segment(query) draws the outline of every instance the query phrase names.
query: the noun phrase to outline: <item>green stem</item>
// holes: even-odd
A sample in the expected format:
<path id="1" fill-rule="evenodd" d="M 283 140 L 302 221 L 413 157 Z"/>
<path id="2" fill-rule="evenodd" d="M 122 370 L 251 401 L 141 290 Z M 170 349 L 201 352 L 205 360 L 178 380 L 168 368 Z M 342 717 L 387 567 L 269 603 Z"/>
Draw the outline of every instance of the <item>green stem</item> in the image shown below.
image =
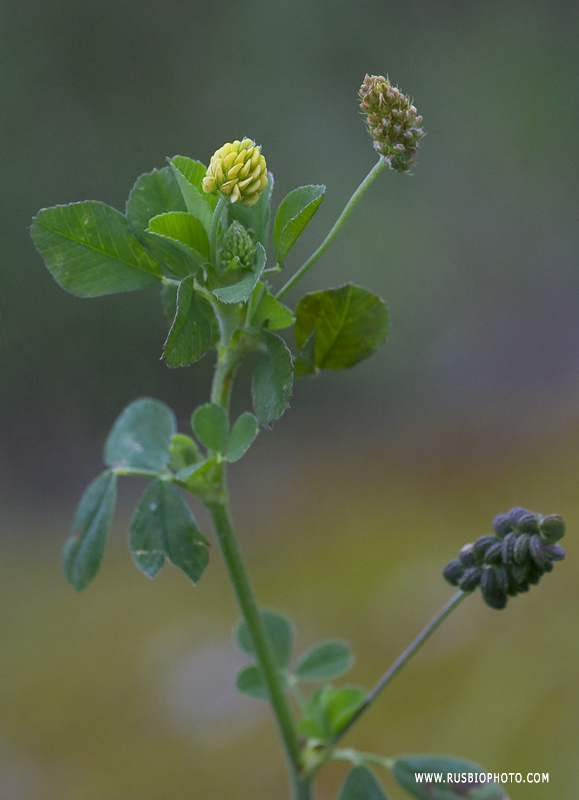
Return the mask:
<path id="1" fill-rule="evenodd" d="M 425 643 L 462 601 L 472 593 L 459 591 L 452 597 L 409 646 L 391 666 L 368 694 L 354 715 L 345 723 L 332 740 L 332 744 L 336 744 L 372 704 L 380 693 L 391 681 L 395 676 Z"/>
<path id="2" fill-rule="evenodd" d="M 217 269 L 217 248 L 220 224 L 224 209 L 228 201 L 225 197 L 220 196 L 217 204 L 214 210 L 212 219 L 210 235 L 210 260 L 212 265 Z"/>
<path id="3" fill-rule="evenodd" d="M 318 248 L 301 267 L 286 283 L 276 294 L 276 299 L 281 299 L 309 270 L 313 265 L 321 256 L 329 246 L 364 193 L 378 175 L 388 164 L 384 158 L 380 157 L 379 161 L 373 167 L 351 197 L 332 228 L 322 243 Z"/>
<path id="4" fill-rule="evenodd" d="M 391 770 L 394 763 L 394 759 L 382 757 L 369 753 L 361 752 L 354 749 L 334 749 L 331 753 L 329 760 L 336 761 L 347 761 L 355 765 L 363 765 L 370 763 L 378 765 Z"/>
<path id="5" fill-rule="evenodd" d="M 294 800 L 310 800 L 311 794 L 309 783 L 300 773 L 300 748 L 295 723 L 280 677 L 272 650 L 265 631 L 255 598 L 245 569 L 226 506 L 219 504 L 208 506 L 223 555 L 241 612 L 250 632 L 256 656 L 267 687 L 271 703 L 283 742 L 293 783 Z"/>

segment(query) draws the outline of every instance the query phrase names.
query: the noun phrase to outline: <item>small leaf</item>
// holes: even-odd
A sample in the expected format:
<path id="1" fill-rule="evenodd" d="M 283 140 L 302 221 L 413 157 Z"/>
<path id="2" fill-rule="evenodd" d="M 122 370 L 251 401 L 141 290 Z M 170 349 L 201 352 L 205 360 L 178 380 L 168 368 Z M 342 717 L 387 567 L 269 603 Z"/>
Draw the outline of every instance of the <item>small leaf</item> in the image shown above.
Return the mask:
<path id="1" fill-rule="evenodd" d="M 322 185 L 310 185 L 308 186 L 300 187 L 289 193 L 280 205 L 275 218 L 274 227 L 274 249 L 278 263 L 282 265 L 289 252 L 322 202 L 326 187 Z"/>
<path id="2" fill-rule="evenodd" d="M 322 681 L 334 679 L 346 673 L 352 666 L 354 662 L 354 657 L 348 644 L 341 640 L 327 640 L 316 645 L 303 654 L 294 670 L 294 675 L 303 681 Z"/>
<path id="3" fill-rule="evenodd" d="M 207 449 L 220 453 L 224 453 L 226 451 L 229 439 L 229 421 L 226 413 L 223 408 L 213 403 L 209 403 L 199 407 L 193 412 L 191 420 L 192 429 L 199 440 Z"/>
<path id="4" fill-rule="evenodd" d="M 170 482 L 163 480 L 156 480 L 147 487 L 136 509 L 131 522 L 130 537 L 131 552 L 137 567 L 150 577 L 154 577 L 163 565 L 166 558 L 183 571 L 194 584 L 198 582 L 209 562 L 208 543 L 199 530 L 189 508 L 178 491 Z"/>
<path id="5" fill-rule="evenodd" d="M 75 514 L 70 535 L 65 545 L 63 556 L 63 568 L 67 581 L 78 592 L 84 590 L 94 578 L 100 566 L 104 552 L 106 540 L 113 516 L 116 502 L 116 475 L 112 470 L 106 470 L 89 485 L 82 496 Z"/>
<path id="6" fill-rule="evenodd" d="M 131 191 L 126 206 L 126 217 L 132 232 L 157 261 L 178 277 L 184 277 L 194 271 L 197 266 L 183 250 L 170 243 L 148 232 L 149 222 L 153 217 L 172 211 L 186 212 L 186 208 L 181 191 L 170 167 L 164 167 L 142 175 L 137 180 Z"/>
<path id="7" fill-rule="evenodd" d="M 293 312 L 286 306 L 279 302 L 266 288 L 262 293 L 256 308 L 253 313 L 251 323 L 253 327 L 261 329 L 264 325 L 270 330 L 277 330 L 286 328 L 294 324 L 295 320 Z M 264 288 L 261 284 L 254 290 L 259 293 Z"/>
<path id="8" fill-rule="evenodd" d="M 163 276 L 160 267 L 133 235 L 125 217 L 115 209 L 103 203 L 91 201 L 43 209 L 39 211 L 31 226 L 31 236 L 53 277 L 65 290 L 82 297 L 90 297 L 146 288 L 156 283 Z"/>
<path id="9" fill-rule="evenodd" d="M 335 800 L 388 800 L 384 791 L 371 771 L 367 768 L 363 766 L 355 766 L 348 774 Z"/>
<path id="10" fill-rule="evenodd" d="M 211 344 L 213 334 L 211 320 L 213 313 L 211 306 L 205 299 L 198 295 L 194 288 L 194 276 L 189 276 L 180 282 L 177 297 L 177 308 L 174 320 L 164 345 L 163 356 L 168 366 L 174 368 L 188 365 L 198 360 L 204 355 Z"/>
<path id="11" fill-rule="evenodd" d="M 272 173 L 268 171 L 268 185 L 262 193 L 257 203 L 252 207 L 246 207 L 238 203 L 230 204 L 228 207 L 230 223 L 235 219 L 242 224 L 247 230 L 253 230 L 254 234 L 254 240 L 267 249 L 269 225 L 271 210 L 271 200 L 274 184 L 274 179 Z"/>
<path id="12" fill-rule="evenodd" d="M 149 398 L 141 398 L 130 404 L 116 420 L 105 442 L 104 461 L 109 467 L 123 467 L 156 471 L 162 470 L 169 459 L 169 449 L 172 437 L 176 431 L 176 422 L 174 414 L 170 408 L 159 401 Z"/>
<path id="13" fill-rule="evenodd" d="M 169 242 L 183 251 L 190 256 L 191 261 L 199 267 L 209 259 L 209 240 L 206 232 L 201 222 L 191 214 L 183 212 L 169 212 L 154 217 L 150 220 L 148 230 L 153 234 Z"/>
<path id="14" fill-rule="evenodd" d="M 257 419 L 250 413 L 245 411 L 236 421 L 232 428 L 226 455 L 227 461 L 232 462 L 238 461 L 245 453 L 249 448 L 257 436 L 259 429 Z"/>
<path id="15" fill-rule="evenodd" d="M 259 242 L 256 246 L 255 262 L 252 270 L 237 270 L 227 277 L 234 282 L 227 286 L 215 288 L 212 293 L 221 301 L 228 304 L 233 303 L 244 302 L 248 299 L 258 282 L 266 262 L 266 252 Z"/>
<path id="16" fill-rule="evenodd" d="M 252 383 L 252 392 L 254 411 L 260 423 L 265 427 L 270 427 L 275 420 L 281 417 L 289 405 L 289 399 L 292 393 L 293 373 L 291 354 L 283 340 L 277 335 L 264 329 L 261 335 L 267 349 L 265 354 L 255 370 Z"/>
<path id="17" fill-rule="evenodd" d="M 202 456 L 197 445 L 192 438 L 184 434 L 177 433 L 172 436 L 169 452 L 170 453 L 171 467 L 176 471 L 178 471 L 195 464 L 200 464 L 203 460 Z"/>
<path id="18" fill-rule="evenodd" d="M 327 711 L 329 722 L 332 729 L 333 733 L 337 733 L 359 708 L 364 701 L 366 696 L 366 692 L 358 687 L 342 687 L 334 692 L 328 702 Z"/>
<path id="19" fill-rule="evenodd" d="M 333 694 L 332 686 L 322 686 L 311 697 L 308 703 L 306 716 L 298 723 L 298 731 L 305 737 L 323 741 L 331 738 L 334 732 L 330 724 L 328 717 L 327 708 Z"/>
<path id="20" fill-rule="evenodd" d="M 278 613 L 263 609 L 260 613 L 267 637 L 270 644 L 278 666 L 284 668 L 289 664 L 293 643 L 293 627 L 291 621 L 286 617 Z M 249 655 L 255 655 L 253 643 L 249 629 L 243 620 L 235 631 L 235 638 L 240 648 Z"/>
<path id="21" fill-rule="evenodd" d="M 188 466 L 181 469 L 174 477 L 176 483 L 201 498 L 204 502 L 208 502 L 218 499 L 222 499 L 219 494 L 220 490 L 219 483 L 219 474 L 216 475 L 219 465 L 215 458 L 210 460 Z"/>
<path id="22" fill-rule="evenodd" d="M 217 196 L 207 194 L 202 191 L 202 181 L 207 169 L 202 163 L 183 156 L 175 156 L 170 163 L 187 207 L 187 211 L 199 220 L 203 226 L 208 236 L 210 235 L 213 212 L 218 200 Z"/>
<path id="23" fill-rule="evenodd" d="M 395 760 L 392 771 L 393 776 L 399 784 L 414 797 L 420 800 L 477 800 L 509 800 L 507 795 L 500 786 L 492 782 L 468 780 L 469 773 L 473 776 L 488 775 L 487 770 L 475 763 L 453 757 L 436 755 L 406 755 Z M 420 773 L 424 779 L 418 782 L 416 777 Z M 450 773 L 454 780 L 446 782 Z"/>
<path id="24" fill-rule="evenodd" d="M 346 284 L 338 288 L 309 294 L 299 301 L 296 311 L 295 337 L 299 349 L 305 346 L 310 336 L 315 332 L 313 368 L 318 369 L 342 369 L 351 367 L 371 355 L 386 338 L 388 330 L 388 313 L 383 301 L 368 291 L 352 284 Z"/>
<path id="25" fill-rule="evenodd" d="M 257 665 L 251 664 L 240 670 L 236 677 L 236 686 L 239 692 L 257 699 L 268 698 L 268 690 Z"/>

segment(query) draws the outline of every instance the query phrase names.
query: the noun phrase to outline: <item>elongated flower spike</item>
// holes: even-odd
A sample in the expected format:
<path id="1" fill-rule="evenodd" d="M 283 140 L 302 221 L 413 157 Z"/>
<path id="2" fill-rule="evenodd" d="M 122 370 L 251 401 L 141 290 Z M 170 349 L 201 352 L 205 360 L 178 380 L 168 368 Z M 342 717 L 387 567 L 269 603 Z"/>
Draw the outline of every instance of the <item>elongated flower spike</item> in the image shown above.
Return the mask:
<path id="1" fill-rule="evenodd" d="M 506 606 L 508 598 L 529 590 L 530 585 L 537 584 L 545 573 L 552 571 L 554 562 L 565 559 L 565 552 L 558 542 L 565 534 L 565 521 L 558 515 L 541 516 L 520 507 L 515 507 L 505 514 L 499 514 L 493 521 L 494 534 L 480 537 L 473 543 L 466 544 L 461 550 L 458 558 L 448 562 L 442 574 L 451 585 L 457 586 L 467 593 L 480 587 L 484 601 L 492 608 L 501 609 Z"/>
<path id="2" fill-rule="evenodd" d="M 358 93 L 361 99 L 360 107 L 365 114 L 368 130 L 374 141 L 374 147 L 386 160 L 392 169 L 401 172 L 406 172 L 410 167 L 415 157 L 420 141 L 424 133 L 420 126 L 422 119 L 410 99 L 397 88 L 391 85 L 388 77 L 367 75 Z"/>
<path id="3" fill-rule="evenodd" d="M 265 159 L 261 153 L 261 148 L 248 138 L 225 144 L 214 153 L 202 184 L 203 192 L 210 194 L 219 194 L 228 198 L 231 203 L 238 203 L 250 207 L 256 204 L 261 194 L 268 184 L 267 168 Z"/>

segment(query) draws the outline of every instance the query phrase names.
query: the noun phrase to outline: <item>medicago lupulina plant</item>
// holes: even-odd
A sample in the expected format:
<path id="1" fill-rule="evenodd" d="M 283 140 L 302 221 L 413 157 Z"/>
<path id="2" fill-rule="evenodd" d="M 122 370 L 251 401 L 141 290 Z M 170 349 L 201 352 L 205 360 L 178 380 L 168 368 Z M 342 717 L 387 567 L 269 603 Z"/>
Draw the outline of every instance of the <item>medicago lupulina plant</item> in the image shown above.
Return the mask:
<path id="1" fill-rule="evenodd" d="M 325 640 L 292 661 L 293 626 L 283 614 L 258 608 L 231 523 L 226 478 L 228 465 L 244 457 L 262 427 L 269 428 L 287 410 L 295 377 L 349 368 L 371 355 L 388 335 L 388 314 L 383 300 L 354 283 L 306 294 L 292 310 L 281 301 L 322 256 L 367 188 L 382 171 L 408 172 L 422 139 L 421 118 L 409 98 L 382 76 L 366 76 L 360 90 L 360 105 L 379 157 L 315 252 L 278 289 L 274 288 L 294 245 L 323 201 L 324 185 L 297 187 L 279 204 L 273 222 L 273 259 L 267 261 L 273 181 L 260 147 L 247 137 L 224 145 L 214 152 L 208 167 L 188 157 L 174 156 L 167 166 L 139 177 L 129 196 L 124 215 L 104 203 L 90 201 L 41 209 L 32 224 L 31 235 L 51 274 L 65 290 L 84 298 L 159 286 L 170 324 L 162 355 L 169 367 L 187 367 L 211 350 L 217 352 L 210 401 L 192 411 L 190 433 L 178 432 L 173 410 L 155 399 L 141 398 L 128 405 L 115 422 L 104 445 L 105 471 L 90 484 L 80 500 L 63 556 L 65 577 L 78 592 L 86 588 L 99 570 L 115 505 L 118 478 L 126 474 L 150 480 L 130 522 L 130 550 L 137 567 L 153 578 L 168 559 L 196 585 L 208 564 L 209 546 L 181 492 L 193 493 L 208 509 L 243 619 L 235 634 L 239 647 L 253 659 L 235 679 L 240 692 L 270 702 L 286 755 L 293 800 L 312 800 L 314 777 L 328 760 L 346 760 L 353 764 L 336 800 L 383 800 L 387 796 L 369 765 L 386 767 L 408 795 L 425 800 L 447 800 L 454 797 L 500 800 L 507 796 L 477 764 L 445 756 L 409 756 L 390 758 L 338 747 L 343 735 L 358 721 L 392 679 L 453 610 L 478 587 L 490 607 L 504 609 L 508 598 L 527 590 L 566 555 L 558 543 L 566 528 L 559 515 L 542 516 L 517 507 L 495 518 L 492 533 L 466 545 L 444 571 L 445 578 L 459 590 L 370 691 L 331 683 L 346 673 L 354 662 L 351 650 L 343 640 Z M 252 380 L 252 409 L 230 421 L 230 399 L 238 367 L 249 354 L 259 354 Z M 472 774 L 469 784 L 417 782 L 415 773 Z M 294 352 L 278 332 L 292 328 Z"/>

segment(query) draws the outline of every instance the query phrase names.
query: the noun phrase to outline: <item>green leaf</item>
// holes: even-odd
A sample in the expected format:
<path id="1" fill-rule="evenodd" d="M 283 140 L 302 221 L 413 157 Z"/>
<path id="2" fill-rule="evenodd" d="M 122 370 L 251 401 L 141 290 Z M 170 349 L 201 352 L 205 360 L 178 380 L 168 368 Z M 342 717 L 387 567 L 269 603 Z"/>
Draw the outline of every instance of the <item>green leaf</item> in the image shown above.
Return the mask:
<path id="1" fill-rule="evenodd" d="M 249 297 L 256 286 L 266 263 L 266 252 L 259 242 L 256 246 L 255 264 L 252 270 L 237 270 L 225 276 L 233 281 L 229 286 L 219 287 L 213 290 L 213 294 L 222 302 L 230 304 L 231 303 L 245 302 Z"/>
<path id="2" fill-rule="evenodd" d="M 164 313 L 170 324 L 173 321 L 177 311 L 177 302 L 178 284 L 171 283 L 161 285 L 161 300 Z"/>
<path id="3" fill-rule="evenodd" d="M 284 668 L 289 664 L 293 643 L 293 627 L 291 621 L 286 617 L 278 613 L 263 609 L 260 613 L 267 637 L 272 649 L 274 656 L 279 667 Z M 254 655 L 255 653 L 251 636 L 249 629 L 243 620 L 235 631 L 235 638 L 240 648 L 249 655 Z"/>
<path id="4" fill-rule="evenodd" d="M 181 469 L 174 477 L 175 482 L 182 486 L 190 492 L 196 495 L 205 502 L 210 502 L 216 500 L 221 501 L 219 482 L 220 478 L 218 472 L 220 466 L 215 458 L 210 460 L 188 466 Z"/>
<path id="5" fill-rule="evenodd" d="M 229 422 L 227 414 L 223 408 L 216 404 L 209 403 L 197 408 L 192 414 L 191 423 L 192 428 L 199 441 L 208 449 L 222 454 L 226 451 L 229 439 Z"/>
<path id="6" fill-rule="evenodd" d="M 394 763 L 392 773 L 397 782 L 414 797 L 420 800 L 474 800 L 509 800 L 508 796 L 499 785 L 485 780 L 477 783 L 468 780 L 469 773 L 473 776 L 488 775 L 487 771 L 476 763 L 448 756 L 434 755 L 407 755 L 397 759 Z M 416 780 L 417 773 L 421 773 L 425 777 L 420 782 Z M 455 780 L 447 782 L 449 772 Z"/>
<path id="7" fill-rule="evenodd" d="M 325 185 L 310 185 L 300 187 L 289 193 L 279 206 L 275 219 L 273 236 L 275 253 L 278 263 L 282 266 L 289 252 L 311 219 L 321 203 L 326 189 Z"/>
<path id="8" fill-rule="evenodd" d="M 85 589 L 96 576 L 102 560 L 107 536 L 112 522 L 116 501 L 116 475 L 112 470 L 106 470 L 89 485 L 82 496 L 75 514 L 70 535 L 65 544 L 63 556 L 63 569 L 67 580 L 74 589 L 79 592 Z"/>
<path id="9" fill-rule="evenodd" d="M 322 681 L 334 679 L 346 673 L 352 666 L 354 662 L 354 656 L 348 644 L 341 640 L 327 640 L 316 645 L 303 654 L 294 670 L 294 675 L 303 681 Z"/>
<path id="10" fill-rule="evenodd" d="M 232 429 L 226 453 L 226 459 L 230 462 L 236 462 L 245 454 L 257 436 L 259 429 L 257 419 L 250 413 L 245 411 L 236 421 Z"/>
<path id="11" fill-rule="evenodd" d="M 270 427 L 275 420 L 280 418 L 288 407 L 292 391 L 293 373 L 291 354 L 284 341 L 278 335 L 263 329 L 261 336 L 266 346 L 266 352 L 253 374 L 252 389 L 253 405 L 255 413 L 260 423 L 265 427 Z"/>
<path id="12" fill-rule="evenodd" d="M 104 461 L 108 466 L 144 470 L 159 471 L 163 469 L 170 457 L 169 452 L 172 437 L 176 431 L 176 421 L 173 411 L 167 406 L 159 401 L 149 398 L 140 398 L 129 405 L 116 420 L 106 440 L 104 450 Z"/>
<path id="13" fill-rule="evenodd" d="M 206 232 L 201 222 L 191 214 L 184 212 L 169 212 L 154 217 L 150 220 L 148 229 L 151 233 L 164 239 L 182 250 L 190 256 L 190 261 L 199 267 L 209 259 L 209 240 Z"/>
<path id="14" fill-rule="evenodd" d="M 199 530 L 189 508 L 176 488 L 167 480 L 156 480 L 147 487 L 136 509 L 131 522 L 130 535 L 131 552 L 136 565 L 149 577 L 154 577 L 162 567 L 166 558 L 183 571 L 194 584 L 198 582 L 208 563 L 209 558 L 208 543 Z"/>
<path id="15" fill-rule="evenodd" d="M 342 369 L 351 367 L 372 354 L 385 339 L 388 331 L 388 314 L 384 303 L 381 299 L 365 289 L 351 284 L 346 284 L 336 289 L 331 289 L 306 295 L 299 301 L 296 312 L 295 338 L 300 349 L 305 345 L 309 337 L 315 332 L 314 355 L 313 368 L 318 369 Z"/>
<path id="16" fill-rule="evenodd" d="M 193 439 L 184 434 L 177 433 L 172 436 L 169 452 L 170 454 L 170 465 L 176 471 L 178 471 L 195 464 L 199 464 L 204 460 L 197 445 Z"/>
<path id="17" fill-rule="evenodd" d="M 253 230 L 255 241 L 260 243 L 267 250 L 269 225 L 271 210 L 271 200 L 274 184 L 273 174 L 268 171 L 268 185 L 261 195 L 257 203 L 252 207 L 245 207 L 239 203 L 229 204 L 228 209 L 229 221 L 238 220 L 247 230 Z"/>
<path id="18" fill-rule="evenodd" d="M 186 366 L 198 360 L 204 355 L 211 344 L 213 334 L 211 320 L 213 312 L 210 304 L 194 290 L 194 276 L 189 276 L 181 281 L 178 289 L 176 314 L 164 345 L 163 356 L 169 367 L 177 367 Z"/>
<path id="19" fill-rule="evenodd" d="M 342 727 L 353 715 L 364 701 L 366 696 L 366 691 L 357 687 L 342 687 L 334 692 L 328 702 L 327 707 L 327 713 L 329 722 L 333 733 L 337 733 Z"/>
<path id="20" fill-rule="evenodd" d="M 39 211 L 31 226 L 31 236 L 53 277 L 65 290 L 82 297 L 90 297 L 146 288 L 156 283 L 163 276 L 160 267 L 132 234 L 126 219 L 121 213 L 106 204 L 94 201 L 87 201 L 43 209 Z"/>
<path id="21" fill-rule="evenodd" d="M 126 207 L 126 218 L 132 232 L 157 261 L 178 277 L 183 277 L 195 271 L 197 264 L 180 248 L 148 232 L 149 222 L 153 217 L 172 211 L 185 212 L 186 208 L 181 191 L 170 167 L 164 167 L 142 175 L 137 180 L 129 196 Z"/>
<path id="22" fill-rule="evenodd" d="M 367 768 L 363 766 L 355 766 L 348 774 L 337 796 L 336 800 L 388 800 L 387 796 L 371 771 Z"/>
<path id="23" fill-rule="evenodd" d="M 257 665 L 251 664 L 240 670 L 236 677 L 236 686 L 238 691 L 251 697 L 258 699 L 268 698 L 268 690 Z"/>
<path id="24" fill-rule="evenodd" d="M 293 312 L 279 301 L 260 283 L 254 291 L 262 294 L 253 313 L 251 322 L 252 326 L 259 329 L 265 326 L 271 330 L 277 330 L 286 328 L 290 326 L 296 321 Z"/>
<path id="25" fill-rule="evenodd" d="M 202 163 L 183 156 L 175 156 L 170 163 L 186 204 L 188 212 L 199 220 L 205 229 L 208 236 L 210 235 L 213 212 L 218 200 L 217 196 L 204 193 L 202 189 L 202 182 L 207 169 Z"/>

